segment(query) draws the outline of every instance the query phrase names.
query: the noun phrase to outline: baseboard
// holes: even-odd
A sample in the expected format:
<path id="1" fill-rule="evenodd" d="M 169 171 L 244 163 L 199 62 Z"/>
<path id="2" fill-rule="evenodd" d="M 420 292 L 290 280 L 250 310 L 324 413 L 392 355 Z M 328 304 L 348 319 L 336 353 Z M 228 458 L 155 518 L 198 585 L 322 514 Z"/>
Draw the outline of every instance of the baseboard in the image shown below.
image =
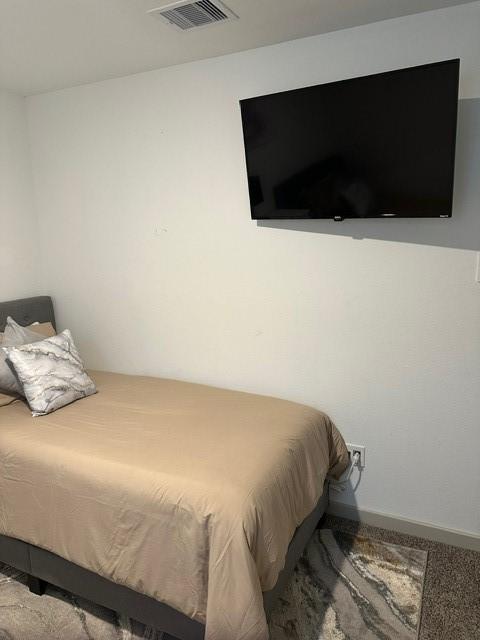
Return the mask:
<path id="1" fill-rule="evenodd" d="M 370 525 L 439 542 L 446 544 L 455 546 L 480 552 L 480 535 L 472 534 L 462 531 L 443 528 L 427 523 L 387 514 L 359 509 L 353 506 L 344 504 L 339 502 L 330 502 L 326 513 Z"/>

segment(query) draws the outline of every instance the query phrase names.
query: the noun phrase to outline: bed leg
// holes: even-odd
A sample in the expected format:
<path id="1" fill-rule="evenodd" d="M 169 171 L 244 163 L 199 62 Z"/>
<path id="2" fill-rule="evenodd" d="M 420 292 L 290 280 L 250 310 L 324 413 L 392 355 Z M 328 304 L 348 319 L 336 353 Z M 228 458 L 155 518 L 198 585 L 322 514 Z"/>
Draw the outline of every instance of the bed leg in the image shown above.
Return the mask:
<path id="1" fill-rule="evenodd" d="M 47 584 L 44 580 L 35 577 L 30 575 L 27 576 L 28 580 L 27 582 L 30 592 L 35 594 L 41 596 L 45 593 L 45 591 Z"/>

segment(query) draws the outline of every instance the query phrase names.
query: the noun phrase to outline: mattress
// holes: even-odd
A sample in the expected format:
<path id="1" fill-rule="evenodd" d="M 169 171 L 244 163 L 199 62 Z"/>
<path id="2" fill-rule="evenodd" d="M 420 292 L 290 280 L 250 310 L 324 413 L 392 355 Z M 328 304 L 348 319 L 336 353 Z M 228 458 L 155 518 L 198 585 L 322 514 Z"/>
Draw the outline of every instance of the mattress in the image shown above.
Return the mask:
<path id="1" fill-rule="evenodd" d="M 274 587 L 294 531 L 318 502 L 327 472 L 338 477 L 347 465 L 348 457 L 343 439 L 328 416 L 312 408 L 279 399 L 171 380 L 90 371 L 99 393 L 45 416 L 33 419 L 23 400 L 0 406 L 0 533 L 37 545 L 104 577 L 161 601 L 206 625 L 206 640 L 267 640 L 268 634 L 261 593 Z"/>

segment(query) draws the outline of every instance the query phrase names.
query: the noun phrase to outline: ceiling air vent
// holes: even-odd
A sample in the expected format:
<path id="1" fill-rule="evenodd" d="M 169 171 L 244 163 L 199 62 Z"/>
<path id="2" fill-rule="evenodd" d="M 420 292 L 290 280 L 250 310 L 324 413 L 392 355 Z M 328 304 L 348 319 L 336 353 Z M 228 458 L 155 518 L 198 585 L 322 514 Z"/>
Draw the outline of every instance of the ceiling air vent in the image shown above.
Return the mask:
<path id="1" fill-rule="evenodd" d="M 198 27 L 202 27 L 213 24 L 223 22 L 230 19 L 239 17 L 235 13 L 218 0 L 213 1 L 209 0 L 199 0 L 195 2 L 178 2 L 147 11 L 159 17 L 171 25 L 181 30 L 187 30 Z"/>

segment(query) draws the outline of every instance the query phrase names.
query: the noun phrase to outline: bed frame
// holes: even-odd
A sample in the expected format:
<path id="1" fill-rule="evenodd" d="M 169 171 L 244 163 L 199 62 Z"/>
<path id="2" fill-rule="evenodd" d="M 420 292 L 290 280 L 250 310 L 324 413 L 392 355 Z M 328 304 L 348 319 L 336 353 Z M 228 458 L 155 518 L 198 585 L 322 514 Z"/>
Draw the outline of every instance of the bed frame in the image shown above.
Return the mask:
<path id="1" fill-rule="evenodd" d="M 42 595 L 47 584 L 51 584 L 163 631 L 165 640 L 204 640 L 205 626 L 169 606 L 115 583 L 41 548 L 14 538 L 0 535 L 0 561 L 5 563 L 27 574 L 29 589 L 34 593 Z M 325 485 L 323 494 L 315 508 L 297 529 L 290 543 L 284 566 L 273 589 L 263 593 L 264 607 L 268 617 L 289 579 L 296 564 L 327 507 L 328 493 Z M 51 322 L 55 328 L 55 317 L 51 298 L 47 296 L 37 297 L 0 303 L 0 332 L 4 328 L 7 316 L 11 316 L 20 324 L 25 326 L 34 322 Z"/>

